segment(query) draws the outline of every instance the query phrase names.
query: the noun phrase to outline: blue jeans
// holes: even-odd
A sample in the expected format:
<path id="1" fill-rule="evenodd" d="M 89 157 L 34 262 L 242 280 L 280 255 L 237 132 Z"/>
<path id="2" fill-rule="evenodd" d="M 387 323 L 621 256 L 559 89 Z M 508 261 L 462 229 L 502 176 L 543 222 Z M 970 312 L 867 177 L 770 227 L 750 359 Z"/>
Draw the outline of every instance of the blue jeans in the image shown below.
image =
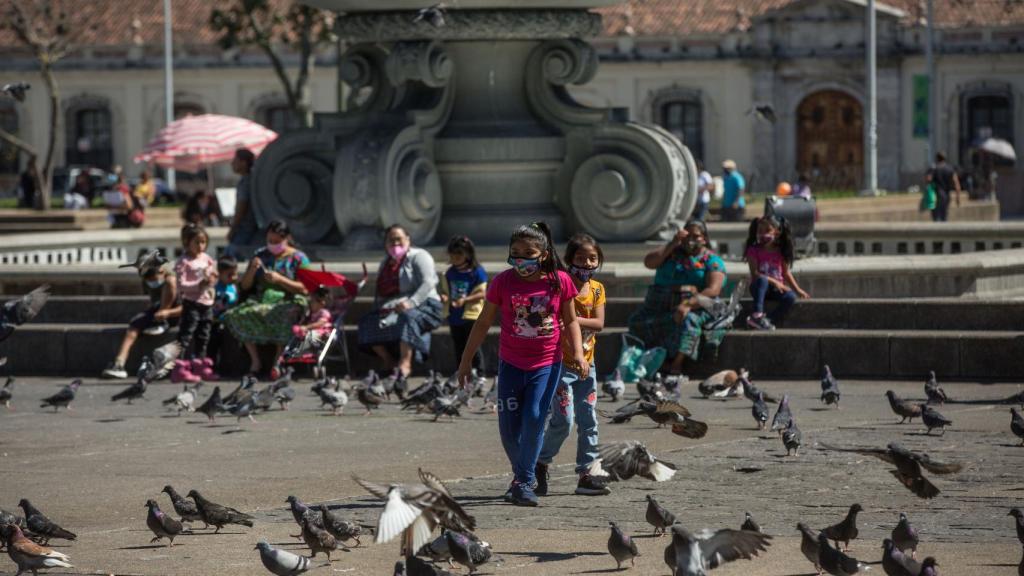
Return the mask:
<path id="1" fill-rule="evenodd" d="M 595 366 L 591 364 L 589 376 L 585 379 L 571 369 L 563 371 L 561 381 L 556 389 L 538 462 L 549 464 L 557 454 L 568 436 L 574 421 L 577 428 L 576 473 L 581 474 L 587 472 L 590 466 L 598 457 L 598 424 L 595 410 L 597 391 Z"/>
<path id="2" fill-rule="evenodd" d="M 764 304 L 766 300 L 777 300 L 781 302 L 768 316 L 773 324 L 778 324 L 783 321 L 789 310 L 797 299 L 797 294 L 792 290 L 783 292 L 769 282 L 767 278 L 763 276 L 759 276 L 751 283 L 750 292 L 754 302 L 754 313 L 764 313 Z"/>
<path id="3" fill-rule="evenodd" d="M 562 366 L 558 363 L 528 371 L 520 369 L 506 362 L 500 362 L 498 374 L 498 424 L 503 447 L 513 470 L 515 480 L 530 485 L 536 483 L 535 470 L 544 435 L 544 427 L 560 375 Z"/>

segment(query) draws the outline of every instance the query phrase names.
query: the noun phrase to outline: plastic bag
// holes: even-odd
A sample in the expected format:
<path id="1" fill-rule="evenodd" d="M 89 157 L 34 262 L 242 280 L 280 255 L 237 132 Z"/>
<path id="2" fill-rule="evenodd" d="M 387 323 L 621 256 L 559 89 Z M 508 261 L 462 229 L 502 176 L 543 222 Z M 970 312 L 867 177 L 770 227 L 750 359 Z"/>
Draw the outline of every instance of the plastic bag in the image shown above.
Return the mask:
<path id="1" fill-rule="evenodd" d="M 935 209 L 937 202 L 937 193 L 934 183 L 928 183 L 923 193 L 919 208 L 920 211 L 927 211 Z"/>
<path id="2" fill-rule="evenodd" d="M 654 374 L 659 370 L 667 355 L 667 351 L 661 347 L 656 347 L 649 349 L 645 349 L 642 340 L 628 334 L 622 334 L 622 347 L 617 366 L 620 376 L 624 382 L 632 383 Z"/>

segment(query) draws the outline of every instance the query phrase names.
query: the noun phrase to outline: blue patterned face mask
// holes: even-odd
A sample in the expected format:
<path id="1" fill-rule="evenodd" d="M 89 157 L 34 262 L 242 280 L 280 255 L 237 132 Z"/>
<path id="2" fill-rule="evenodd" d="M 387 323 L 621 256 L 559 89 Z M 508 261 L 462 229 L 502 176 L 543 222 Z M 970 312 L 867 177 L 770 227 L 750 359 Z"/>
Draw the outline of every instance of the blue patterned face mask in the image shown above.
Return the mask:
<path id="1" fill-rule="evenodd" d="M 507 263 L 515 269 L 516 273 L 522 277 L 527 277 L 536 273 L 540 268 L 541 258 L 517 258 L 509 256 Z"/>
<path id="2" fill-rule="evenodd" d="M 570 264 L 569 269 L 570 274 L 581 282 L 588 282 L 596 271 L 596 268 L 582 268 Z"/>

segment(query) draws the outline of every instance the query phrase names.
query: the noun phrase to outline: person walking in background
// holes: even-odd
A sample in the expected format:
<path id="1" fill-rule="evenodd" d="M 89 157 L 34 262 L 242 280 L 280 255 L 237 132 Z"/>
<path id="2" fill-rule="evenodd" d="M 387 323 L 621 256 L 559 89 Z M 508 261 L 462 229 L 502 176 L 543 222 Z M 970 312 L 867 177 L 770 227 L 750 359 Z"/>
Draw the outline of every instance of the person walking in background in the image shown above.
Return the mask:
<path id="1" fill-rule="evenodd" d="M 932 210 L 932 218 L 934 222 L 948 221 L 948 209 L 950 201 L 950 193 L 955 191 L 955 197 L 956 207 L 960 206 L 961 185 L 955 170 L 947 164 L 945 155 L 941 152 L 936 154 L 934 167 L 926 174 L 926 182 L 934 185 L 936 196 L 935 206 Z"/>
<path id="2" fill-rule="evenodd" d="M 722 220 L 731 222 L 744 220 L 745 214 L 745 180 L 737 168 L 736 162 L 732 160 L 725 160 L 722 165 L 723 173 Z"/>
<path id="3" fill-rule="evenodd" d="M 226 253 L 240 260 L 248 259 L 245 250 L 258 240 L 258 225 L 252 208 L 251 195 L 250 174 L 256 157 L 250 150 L 243 148 L 237 150 L 231 164 L 232 170 L 241 177 L 236 185 L 236 198 L 234 214 L 227 236 L 229 244 Z"/>
<path id="4" fill-rule="evenodd" d="M 802 172 L 798 175 L 798 179 L 796 185 L 792 187 L 791 193 L 791 197 L 809 199 L 813 196 L 812 195 L 809 178 L 807 174 Z"/>
<path id="5" fill-rule="evenodd" d="M 698 179 L 698 190 L 697 199 L 691 219 L 704 221 L 711 201 L 712 194 L 715 189 L 715 183 L 711 174 L 706 170 L 702 161 L 697 159 Z"/>

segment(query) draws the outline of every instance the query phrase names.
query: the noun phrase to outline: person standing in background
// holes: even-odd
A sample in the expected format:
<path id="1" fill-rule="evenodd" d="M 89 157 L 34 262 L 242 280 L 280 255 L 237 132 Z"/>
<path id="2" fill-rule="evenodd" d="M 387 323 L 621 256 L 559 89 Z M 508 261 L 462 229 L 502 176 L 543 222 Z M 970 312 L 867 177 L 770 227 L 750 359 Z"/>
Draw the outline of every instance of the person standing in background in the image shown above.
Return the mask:
<path id="1" fill-rule="evenodd" d="M 248 254 L 242 254 L 244 250 L 258 240 L 258 226 L 252 207 L 251 196 L 250 175 L 256 156 L 248 149 L 242 148 L 237 150 L 231 164 L 232 170 L 241 177 L 236 185 L 236 199 L 234 213 L 227 236 L 229 244 L 225 253 L 239 260 L 248 260 Z"/>
<path id="2" fill-rule="evenodd" d="M 946 162 L 946 156 L 941 152 L 936 154 L 935 159 L 936 163 L 926 176 L 926 182 L 934 184 L 936 195 L 936 201 L 935 206 L 932 210 L 932 218 L 934 222 L 947 221 L 948 217 L 948 209 L 950 201 L 950 192 L 955 191 L 955 197 L 956 207 L 960 206 L 961 185 L 955 170 Z"/>
<path id="3" fill-rule="evenodd" d="M 715 183 L 711 174 L 706 170 L 702 160 L 697 160 L 696 164 L 698 172 L 698 190 L 697 201 L 691 219 L 704 221 L 706 217 L 712 195 L 715 189 Z"/>
<path id="4" fill-rule="evenodd" d="M 730 222 L 745 220 L 745 200 L 744 196 L 746 183 L 742 175 L 737 169 L 736 161 L 731 160 L 725 160 L 722 165 L 723 171 L 723 181 L 722 220 Z"/>

